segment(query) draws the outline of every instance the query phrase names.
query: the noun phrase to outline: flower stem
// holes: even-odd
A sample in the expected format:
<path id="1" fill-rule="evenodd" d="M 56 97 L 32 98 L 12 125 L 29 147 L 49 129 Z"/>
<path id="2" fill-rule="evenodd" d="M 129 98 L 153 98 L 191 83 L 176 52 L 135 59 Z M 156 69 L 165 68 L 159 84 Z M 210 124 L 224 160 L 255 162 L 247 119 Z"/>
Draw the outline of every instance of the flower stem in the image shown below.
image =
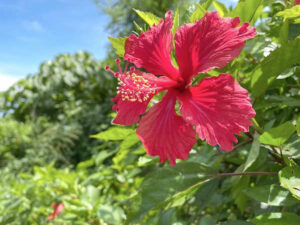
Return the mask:
<path id="1" fill-rule="evenodd" d="M 258 123 L 255 119 L 256 118 L 252 118 L 251 121 L 253 122 L 253 126 L 256 131 L 260 134 L 262 134 L 264 132 L 262 128 L 260 127 Z"/>
<path id="2" fill-rule="evenodd" d="M 224 177 L 235 176 L 253 175 L 270 175 L 274 176 L 279 174 L 276 172 L 264 172 L 258 171 L 256 172 L 241 172 L 225 173 L 220 173 L 216 174 L 216 177 L 220 178 Z"/>

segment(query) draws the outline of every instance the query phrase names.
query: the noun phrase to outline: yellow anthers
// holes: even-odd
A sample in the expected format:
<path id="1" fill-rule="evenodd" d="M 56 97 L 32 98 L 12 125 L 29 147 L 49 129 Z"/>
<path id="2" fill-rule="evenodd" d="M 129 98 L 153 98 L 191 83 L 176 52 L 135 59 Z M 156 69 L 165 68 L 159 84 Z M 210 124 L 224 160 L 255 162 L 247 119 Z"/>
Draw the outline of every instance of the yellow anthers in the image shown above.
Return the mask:
<path id="1" fill-rule="evenodd" d="M 128 62 L 126 62 L 126 66 L 123 72 L 120 65 L 120 59 L 116 59 L 116 62 L 118 66 L 119 72 L 115 72 L 108 66 L 105 67 L 106 70 L 110 72 L 118 79 L 118 83 L 117 94 L 121 96 L 122 101 L 129 101 L 134 102 L 136 101 L 141 102 L 146 101 L 150 98 L 155 94 L 157 93 L 157 86 L 155 83 L 148 80 L 141 75 L 135 73 L 135 70 L 136 71 L 134 67 L 130 67 L 130 71 L 127 71 L 128 67 Z M 138 71 L 139 74 L 142 71 Z"/>
<path id="2" fill-rule="evenodd" d="M 143 77 L 134 73 L 132 73 L 128 72 L 128 73 L 122 75 L 119 79 L 119 83 L 118 92 L 121 96 L 122 101 L 129 101 L 133 102 L 137 101 L 141 102 L 146 101 L 150 98 L 150 95 L 154 95 L 156 92 L 156 85 L 150 82 L 146 79 Z"/>

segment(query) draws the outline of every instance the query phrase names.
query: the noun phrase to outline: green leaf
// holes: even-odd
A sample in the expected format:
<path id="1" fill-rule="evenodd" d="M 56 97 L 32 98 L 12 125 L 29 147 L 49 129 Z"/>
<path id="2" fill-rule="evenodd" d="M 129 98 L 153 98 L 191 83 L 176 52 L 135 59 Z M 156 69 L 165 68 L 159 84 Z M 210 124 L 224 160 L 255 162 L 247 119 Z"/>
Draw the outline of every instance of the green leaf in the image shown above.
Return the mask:
<path id="1" fill-rule="evenodd" d="M 120 149 L 118 153 L 113 159 L 113 161 L 116 167 L 119 167 L 127 163 L 126 160 L 126 159 L 131 151 L 130 151 L 132 147 L 136 145 L 139 141 L 135 132 L 134 132 L 125 137 L 120 146 Z"/>
<path id="2" fill-rule="evenodd" d="M 128 37 L 119 37 L 121 38 L 108 37 L 108 38 L 110 41 L 112 45 L 112 46 L 116 51 L 115 53 L 119 56 L 123 58 L 124 57 L 125 49 L 125 43 Z"/>
<path id="3" fill-rule="evenodd" d="M 279 34 L 280 38 L 281 45 L 282 44 L 286 44 L 288 42 L 289 36 L 289 24 L 286 20 L 285 22 L 283 22 L 282 26 L 281 26 Z"/>
<path id="4" fill-rule="evenodd" d="M 289 8 L 277 13 L 276 16 L 280 16 L 284 18 L 284 20 L 290 20 L 294 23 L 300 23 L 300 5 L 296 5 L 291 8 Z"/>
<path id="5" fill-rule="evenodd" d="M 255 161 L 259 155 L 260 145 L 260 143 L 258 139 L 259 139 L 259 134 L 257 133 L 254 134 L 254 139 L 250 150 L 248 156 L 248 157 L 244 165 L 243 171 L 246 171 Z"/>
<path id="6" fill-rule="evenodd" d="M 156 225 L 171 225 L 175 224 L 177 220 L 175 208 L 171 208 L 167 210 L 165 210 L 160 212 L 158 224 Z"/>
<path id="7" fill-rule="evenodd" d="M 219 224 L 221 225 L 255 225 L 253 223 L 245 221 L 237 220 L 233 220 L 235 221 L 229 221 L 222 223 Z"/>
<path id="8" fill-rule="evenodd" d="M 177 8 L 175 12 L 174 18 L 173 20 L 173 24 L 172 31 L 173 35 L 175 35 L 177 28 L 178 30 L 179 24 L 179 8 Z"/>
<path id="9" fill-rule="evenodd" d="M 273 185 L 265 185 L 248 188 L 243 191 L 246 195 L 255 200 L 261 202 L 263 202 L 271 206 L 287 206 L 292 205 L 298 203 L 298 201 L 294 198 L 292 196 L 289 191 L 276 184 L 271 184 Z"/>
<path id="10" fill-rule="evenodd" d="M 282 213 L 269 213 L 260 215 L 251 220 L 251 222 L 255 223 L 257 225 L 299 225 L 300 223 L 300 217 L 292 213 L 284 212 Z"/>
<path id="11" fill-rule="evenodd" d="M 272 105 L 285 105 L 293 107 L 299 107 L 300 105 L 300 98 L 298 96 L 294 97 L 282 96 L 271 96 L 265 101 L 268 103 Z"/>
<path id="12" fill-rule="evenodd" d="M 107 140 L 105 141 L 114 140 L 122 140 L 128 136 L 129 135 L 135 132 L 135 130 L 131 129 L 121 128 L 117 127 L 113 127 L 107 130 L 94 135 L 91 135 L 90 137 L 98 139 Z"/>
<path id="13" fill-rule="evenodd" d="M 214 196 L 215 193 L 219 183 L 219 181 L 218 179 L 214 179 L 202 185 L 200 189 L 194 194 L 195 198 L 195 204 L 198 208 L 198 210 L 203 210 L 210 202 Z"/>
<path id="14" fill-rule="evenodd" d="M 133 9 L 141 19 L 143 19 L 149 26 L 153 26 L 154 24 L 157 25 L 161 20 L 162 19 L 158 17 L 153 14 L 148 12 L 144 12 L 136 9 Z"/>
<path id="15" fill-rule="evenodd" d="M 86 206 L 89 207 L 94 207 L 97 203 L 99 200 L 100 190 L 91 185 L 88 185 L 86 189 L 81 197 L 81 199 Z"/>
<path id="16" fill-rule="evenodd" d="M 230 17 L 240 17 L 241 23 L 248 22 L 249 22 L 253 25 L 255 22 L 257 17 L 256 15 L 257 11 L 263 10 L 261 6 L 263 2 L 263 0 L 250 0 L 252 1 L 246 0 L 240 0 L 237 5 L 234 9 L 230 14 Z"/>
<path id="17" fill-rule="evenodd" d="M 270 130 L 266 131 L 259 137 L 259 141 L 263 144 L 271 145 L 280 147 L 282 146 L 284 142 L 286 142 L 289 138 L 295 131 L 295 127 L 291 122 L 287 122 L 275 128 L 271 128 Z"/>
<path id="18" fill-rule="evenodd" d="M 201 187 L 201 185 L 210 180 L 211 176 L 207 175 L 213 175 L 210 168 L 202 164 L 190 162 L 182 162 L 173 167 L 168 166 L 160 169 L 154 172 L 147 176 L 142 184 L 141 189 L 138 196 L 134 201 L 135 203 L 130 211 L 132 212 L 130 219 L 129 219 L 131 223 L 135 223 L 141 220 L 152 210 L 159 209 L 163 207 L 166 209 L 165 205 L 172 204 L 178 204 L 178 200 L 188 196 L 193 193 Z"/>
<path id="19" fill-rule="evenodd" d="M 105 222 L 109 224 L 112 224 L 117 225 L 122 224 L 122 222 L 126 217 L 125 213 L 124 213 L 123 209 L 117 206 L 105 205 L 101 204 L 100 208 L 98 212 L 98 217 L 100 218 Z"/>
<path id="20" fill-rule="evenodd" d="M 198 20 L 199 20 L 205 15 L 206 11 L 201 5 L 197 4 L 195 4 L 196 8 L 195 10 L 192 14 L 189 19 L 190 22 L 192 23 Z"/>
<path id="21" fill-rule="evenodd" d="M 279 172 L 279 179 L 282 186 L 287 189 L 292 193 L 294 197 L 300 200 L 300 168 L 298 167 L 286 167 Z"/>
<path id="22" fill-rule="evenodd" d="M 284 72 L 287 69 L 294 64 L 300 62 L 300 54 L 297 53 L 300 52 L 300 39 L 296 39 L 287 43 L 287 44 L 283 45 L 275 50 L 258 65 L 254 70 L 251 76 L 252 78 L 251 82 L 251 86 L 252 94 L 256 97 L 264 93 L 270 84 L 275 80 L 277 76 Z"/>
<path id="23" fill-rule="evenodd" d="M 228 10 L 226 6 L 222 3 L 216 0 L 214 0 L 213 3 L 214 6 L 218 12 L 221 17 L 223 17 L 227 15 L 228 14 Z"/>
<path id="24" fill-rule="evenodd" d="M 103 161 L 114 154 L 119 150 L 117 149 L 114 150 L 110 149 L 108 150 L 103 150 L 93 157 L 95 157 L 95 163 L 98 167 L 101 163 L 102 164 Z"/>
<path id="25" fill-rule="evenodd" d="M 283 146 L 283 152 L 282 150 L 283 155 L 287 156 L 291 158 L 296 159 L 300 158 L 300 138 L 296 134 L 289 138 L 289 139 Z"/>
<path id="26" fill-rule="evenodd" d="M 299 115 L 296 123 L 296 128 L 298 136 L 300 136 L 300 117 Z"/>
<path id="27" fill-rule="evenodd" d="M 242 213 L 245 209 L 248 202 L 248 198 L 247 197 L 243 192 L 242 190 L 243 190 L 249 186 L 250 181 L 250 177 L 248 176 L 243 176 L 240 178 L 233 182 L 232 186 L 232 190 L 231 190 L 234 201 Z"/>
<path id="28" fill-rule="evenodd" d="M 213 220 L 212 216 L 208 215 L 205 215 L 205 216 L 201 218 L 198 224 L 199 225 L 215 225 L 216 223 L 214 219 Z"/>
<path id="29" fill-rule="evenodd" d="M 214 0 L 206 0 L 205 2 L 200 5 L 206 10 L 210 7 L 213 1 Z"/>

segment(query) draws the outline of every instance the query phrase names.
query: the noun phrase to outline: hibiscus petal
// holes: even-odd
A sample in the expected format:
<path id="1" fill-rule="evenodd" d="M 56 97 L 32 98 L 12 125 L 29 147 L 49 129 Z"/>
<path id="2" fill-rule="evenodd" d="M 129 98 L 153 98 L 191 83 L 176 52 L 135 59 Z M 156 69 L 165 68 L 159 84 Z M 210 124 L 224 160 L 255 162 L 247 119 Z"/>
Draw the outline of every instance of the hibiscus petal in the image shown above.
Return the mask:
<path id="1" fill-rule="evenodd" d="M 168 158 L 171 165 L 176 165 L 175 159 L 187 159 L 190 151 L 192 147 L 196 142 L 195 133 L 193 127 L 184 121 L 182 117 L 177 115 L 174 108 L 176 101 L 176 96 L 172 92 L 168 92 L 164 97 L 162 101 L 153 106 L 141 120 L 137 129 L 137 134 L 139 138 L 144 144 L 148 154 L 152 156 L 160 156 L 160 162 L 165 162 Z"/>
<path id="2" fill-rule="evenodd" d="M 138 37 L 132 33 L 127 40 L 125 46 L 125 52 L 124 59 L 135 64 L 137 68 L 143 67 L 149 72 L 158 75 L 163 75 L 173 79 L 174 80 L 180 80 L 179 71 L 173 65 L 171 61 L 171 51 L 173 47 L 173 42 L 172 44 L 173 37 L 171 29 L 172 29 L 173 24 L 171 11 L 166 13 L 165 21 L 162 20 L 157 26 L 153 25 L 149 30 L 144 33 L 141 33 Z"/>
<path id="3" fill-rule="evenodd" d="M 112 101 L 118 102 L 113 106 L 113 110 L 117 111 L 117 115 L 113 121 L 113 123 L 123 125 L 131 125 L 139 121 L 140 115 L 146 111 L 148 103 L 156 93 L 167 89 L 177 84 L 176 82 L 164 76 L 160 77 L 137 70 L 132 70 L 126 73 L 116 73 L 119 80 L 118 93 Z"/>
<path id="4" fill-rule="evenodd" d="M 122 98 L 119 93 L 112 101 L 116 101 L 117 103 L 113 106 L 113 110 L 117 111 L 117 115 L 114 119 L 113 122 L 114 124 L 127 125 L 131 125 L 139 121 L 140 115 L 144 113 L 146 111 L 148 103 L 152 97 L 150 98 L 146 101 L 142 102 L 136 101 L 134 102 L 126 100 L 122 100 Z"/>
<path id="5" fill-rule="evenodd" d="M 247 90 L 246 90 L 239 85 L 230 74 L 221 74 L 219 77 L 214 77 L 204 78 L 198 86 L 190 87 L 179 99 L 182 104 L 180 110 L 184 119 L 191 124 L 195 125 L 197 134 L 202 140 L 206 139 L 207 143 L 211 145 L 215 145 L 217 144 L 223 149 L 230 152 L 233 148 L 233 142 L 236 142 L 237 140 L 234 134 L 239 134 L 240 131 L 249 132 L 249 126 L 252 124 L 250 119 L 256 115 L 251 105 Z"/>
<path id="6" fill-rule="evenodd" d="M 188 81 L 194 76 L 201 72 L 204 73 L 214 68 L 222 68 L 233 59 L 237 57 L 244 45 L 245 40 L 252 38 L 256 35 L 256 29 L 253 27 L 248 27 L 250 23 L 245 23 L 241 26 L 237 28 L 237 26 L 240 22 L 239 18 L 220 18 L 216 12 L 208 13 L 200 20 L 192 24 L 186 24 L 178 29 L 175 36 L 175 42 L 176 56 L 179 67 L 180 73 L 185 80 Z"/>

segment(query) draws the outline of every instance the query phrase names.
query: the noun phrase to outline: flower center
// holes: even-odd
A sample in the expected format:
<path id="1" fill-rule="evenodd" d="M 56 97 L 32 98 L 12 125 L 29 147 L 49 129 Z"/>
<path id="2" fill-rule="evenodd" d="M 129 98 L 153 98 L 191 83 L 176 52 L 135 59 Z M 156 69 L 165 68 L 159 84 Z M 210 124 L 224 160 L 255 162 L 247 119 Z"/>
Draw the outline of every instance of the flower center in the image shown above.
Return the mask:
<path id="1" fill-rule="evenodd" d="M 120 60 L 116 58 L 116 62 L 118 66 L 119 70 L 119 72 L 115 72 L 110 69 L 109 66 L 106 66 L 105 69 L 111 72 L 114 76 L 118 78 L 118 82 L 119 86 L 117 88 L 117 94 L 121 96 L 122 101 L 129 101 L 133 102 L 137 101 L 142 102 L 146 101 L 155 94 L 157 93 L 157 86 L 155 83 L 151 82 L 142 76 L 142 72 L 137 70 L 136 71 L 134 67 L 131 67 L 129 71 L 127 71 L 128 65 L 128 61 L 126 64 L 124 71 L 122 71 L 120 64 Z"/>

